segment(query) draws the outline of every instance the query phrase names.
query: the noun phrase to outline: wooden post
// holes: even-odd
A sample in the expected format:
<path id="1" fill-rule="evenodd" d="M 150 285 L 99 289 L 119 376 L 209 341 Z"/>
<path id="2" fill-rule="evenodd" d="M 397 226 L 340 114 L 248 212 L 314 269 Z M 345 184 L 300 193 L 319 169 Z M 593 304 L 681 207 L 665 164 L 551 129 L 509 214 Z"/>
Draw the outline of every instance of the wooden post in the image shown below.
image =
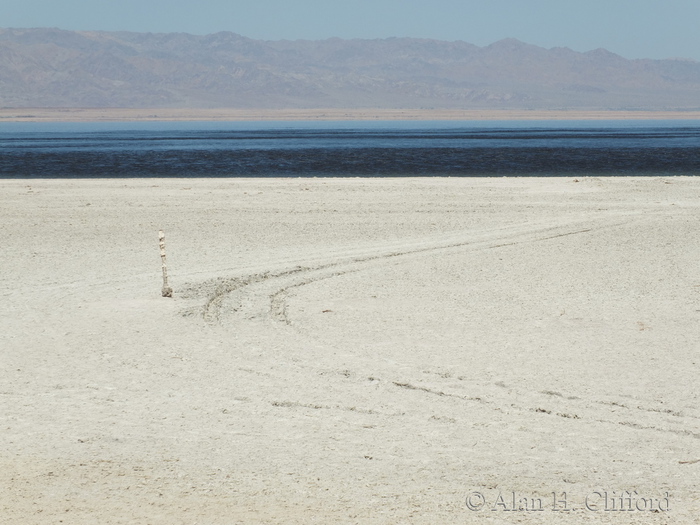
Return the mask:
<path id="1" fill-rule="evenodd" d="M 163 284 L 162 293 L 162 297 L 172 297 L 173 290 L 169 287 L 168 283 L 167 270 L 166 260 L 165 245 L 165 237 L 164 233 L 161 229 L 159 232 L 159 238 L 160 252 L 162 263 Z"/>

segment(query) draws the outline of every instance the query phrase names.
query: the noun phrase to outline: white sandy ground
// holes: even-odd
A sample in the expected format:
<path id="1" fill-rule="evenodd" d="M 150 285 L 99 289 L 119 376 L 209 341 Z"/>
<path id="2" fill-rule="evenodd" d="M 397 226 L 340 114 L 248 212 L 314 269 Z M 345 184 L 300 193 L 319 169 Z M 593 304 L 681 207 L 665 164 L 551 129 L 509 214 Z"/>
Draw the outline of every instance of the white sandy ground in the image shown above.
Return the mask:
<path id="1" fill-rule="evenodd" d="M 16 524 L 347 524 L 593 523 L 700 524 L 700 178 L 439 179 L 381 179 L 0 181 L 0 522 Z M 669 511 L 605 511 L 598 493 L 627 491 L 637 491 L 633 505 L 668 496 Z M 173 299 L 162 298 L 158 229 L 165 231 Z M 513 491 L 517 500 L 542 498 L 543 511 L 511 511 Z M 469 511 L 464 500 L 472 491 L 482 493 L 487 504 L 481 511 Z M 565 493 L 569 511 L 553 511 L 552 492 Z M 600 511 L 585 510 L 585 498 Z"/>

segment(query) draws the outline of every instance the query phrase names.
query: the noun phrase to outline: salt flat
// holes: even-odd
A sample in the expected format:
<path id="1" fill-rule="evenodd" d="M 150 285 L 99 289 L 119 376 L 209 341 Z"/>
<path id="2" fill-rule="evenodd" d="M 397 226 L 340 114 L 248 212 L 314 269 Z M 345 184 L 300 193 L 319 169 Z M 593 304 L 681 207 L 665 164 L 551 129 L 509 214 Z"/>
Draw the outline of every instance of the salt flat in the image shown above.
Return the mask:
<path id="1" fill-rule="evenodd" d="M 0 180 L 0 415 L 0 522 L 201 524 L 266 523 L 700 523 L 700 327 L 700 180 L 691 178 L 283 179 Z M 158 230 L 165 230 L 172 299 L 162 298 Z M 632 511 L 605 511 L 604 496 L 612 500 L 629 490 Z M 540 500 L 543 511 L 521 509 Z"/>

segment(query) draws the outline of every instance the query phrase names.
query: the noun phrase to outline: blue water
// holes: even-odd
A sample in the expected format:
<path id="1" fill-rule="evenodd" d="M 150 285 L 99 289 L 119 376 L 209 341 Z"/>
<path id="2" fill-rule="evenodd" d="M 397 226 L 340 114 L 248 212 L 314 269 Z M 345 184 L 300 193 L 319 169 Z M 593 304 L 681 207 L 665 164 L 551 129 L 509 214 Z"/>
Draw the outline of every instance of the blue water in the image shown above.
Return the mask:
<path id="1" fill-rule="evenodd" d="M 117 178 L 140 177 L 202 177 L 475 176 L 650 175 L 700 175 L 700 121 L 498 121 L 470 122 L 438 121 L 344 122 L 324 122 L 22 123 L 0 123 L 0 178 Z"/>

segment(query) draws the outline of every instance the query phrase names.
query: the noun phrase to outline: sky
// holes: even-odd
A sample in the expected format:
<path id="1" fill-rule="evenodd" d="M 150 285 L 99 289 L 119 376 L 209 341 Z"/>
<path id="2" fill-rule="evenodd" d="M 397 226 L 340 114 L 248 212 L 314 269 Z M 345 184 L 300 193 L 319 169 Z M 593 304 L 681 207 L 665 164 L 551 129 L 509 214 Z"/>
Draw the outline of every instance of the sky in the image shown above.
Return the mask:
<path id="1" fill-rule="evenodd" d="M 482 47 L 504 38 L 514 38 L 543 47 L 567 47 L 580 52 L 603 48 L 628 58 L 690 58 L 700 61 L 700 0 L 0 0 L 0 27 L 26 28 L 33 27 L 56 27 L 60 29 L 151 32 L 182 32 L 202 35 L 222 31 L 230 31 L 250 38 L 267 40 L 296 39 L 413 37 L 453 41 L 459 39 Z"/>

